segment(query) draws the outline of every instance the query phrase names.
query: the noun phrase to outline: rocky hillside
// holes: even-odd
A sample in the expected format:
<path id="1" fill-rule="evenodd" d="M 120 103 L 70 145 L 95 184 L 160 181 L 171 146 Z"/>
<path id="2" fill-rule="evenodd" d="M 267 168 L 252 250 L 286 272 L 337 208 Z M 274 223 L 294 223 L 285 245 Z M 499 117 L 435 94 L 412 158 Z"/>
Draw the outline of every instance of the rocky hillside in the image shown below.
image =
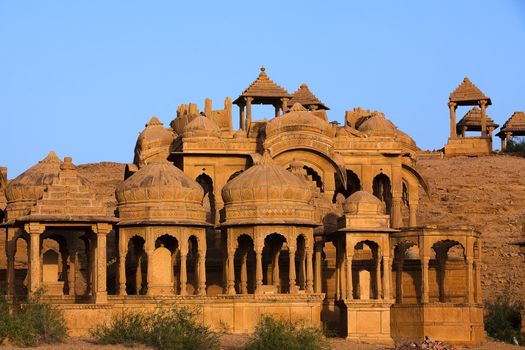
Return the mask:
<path id="1" fill-rule="evenodd" d="M 496 155 L 484 157 L 472 158 L 418 159 L 417 168 L 429 183 L 431 190 L 430 200 L 421 195 L 418 219 L 420 224 L 452 224 L 471 225 L 481 232 L 483 240 L 483 251 L 482 284 L 485 300 L 493 298 L 496 294 L 509 293 L 513 297 L 521 297 L 525 274 L 525 262 L 518 252 L 518 247 L 511 244 L 521 239 L 522 223 L 525 218 L 525 158 L 505 155 Z"/>
<path id="2" fill-rule="evenodd" d="M 111 211 L 116 210 L 115 188 L 124 180 L 125 164 L 121 163 L 105 162 L 99 162 L 101 163 L 85 164 L 77 166 L 78 171 L 80 175 L 86 178 L 95 185 L 95 189 L 97 197 L 104 202 Z"/>

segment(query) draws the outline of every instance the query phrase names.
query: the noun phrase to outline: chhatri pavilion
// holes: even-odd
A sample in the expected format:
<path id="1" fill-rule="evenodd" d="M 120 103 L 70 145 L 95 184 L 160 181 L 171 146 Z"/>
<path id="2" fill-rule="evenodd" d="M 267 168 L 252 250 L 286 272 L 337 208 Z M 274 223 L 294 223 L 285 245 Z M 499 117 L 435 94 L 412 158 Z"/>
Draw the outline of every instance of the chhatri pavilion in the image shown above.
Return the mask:
<path id="1" fill-rule="evenodd" d="M 237 333 L 251 332 L 263 313 L 325 327 L 347 338 L 391 345 L 395 339 L 432 337 L 460 344 L 479 344 L 484 338 L 480 275 L 481 265 L 481 234 L 470 227 L 422 227 L 417 224 L 419 197 L 428 195 L 428 185 L 414 166 L 417 145 L 382 113 L 358 108 L 346 112 L 344 125 L 328 122 L 328 107 L 304 83 L 292 94 L 271 80 L 263 67 L 258 76 L 235 100 L 226 98 L 222 109 L 213 109 L 212 100 L 206 99 L 202 112 L 195 104 L 182 104 L 168 127 L 154 117 L 149 120 L 135 143 L 134 162 L 128 166 L 113 195 L 114 204 L 103 203 L 95 194 L 94 185 L 80 175 L 70 156 L 61 159 L 53 152 L 16 178 L 1 186 L 7 198 L 1 226 L 7 261 L 2 285 L 10 296 L 31 295 L 43 287 L 48 300 L 62 307 L 72 334 L 80 335 L 124 308 L 141 309 L 172 305 L 198 307 L 207 325 Z M 483 134 L 474 141 L 487 149 L 494 124 L 485 112 L 490 100 L 467 79 L 450 98 L 450 131 L 449 150 L 460 152 L 465 146 L 464 131 L 478 130 Z M 254 116 L 258 105 L 273 105 L 272 118 L 260 120 Z M 456 125 L 456 106 L 478 104 Z M 239 130 L 233 130 L 234 105 L 238 107 Z M 505 124 L 511 133 L 513 121 Z"/>

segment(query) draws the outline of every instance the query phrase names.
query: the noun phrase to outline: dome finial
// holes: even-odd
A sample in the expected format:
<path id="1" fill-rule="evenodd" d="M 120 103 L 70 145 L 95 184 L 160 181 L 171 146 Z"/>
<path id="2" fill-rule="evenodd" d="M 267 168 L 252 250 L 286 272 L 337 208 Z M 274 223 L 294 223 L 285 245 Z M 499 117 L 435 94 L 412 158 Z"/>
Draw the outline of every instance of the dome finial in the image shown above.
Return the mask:
<path id="1" fill-rule="evenodd" d="M 60 167 L 61 170 L 70 170 L 75 169 L 75 167 L 72 162 L 72 157 L 64 157 L 64 160 Z"/>
<path id="2" fill-rule="evenodd" d="M 273 160 L 268 149 L 267 148 L 264 152 L 264 153 L 257 163 L 255 164 L 259 165 L 262 165 L 273 164 Z"/>
<path id="3" fill-rule="evenodd" d="M 260 69 L 261 72 L 265 72 L 265 68 L 263 64 Z"/>

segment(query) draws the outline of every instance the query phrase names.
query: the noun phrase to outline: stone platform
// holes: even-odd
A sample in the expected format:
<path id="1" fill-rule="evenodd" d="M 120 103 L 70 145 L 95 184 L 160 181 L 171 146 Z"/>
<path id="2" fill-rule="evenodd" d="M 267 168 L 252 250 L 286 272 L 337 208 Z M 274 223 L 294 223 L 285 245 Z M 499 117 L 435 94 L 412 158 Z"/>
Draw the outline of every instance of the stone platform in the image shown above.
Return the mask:
<path id="1" fill-rule="evenodd" d="M 316 326 L 321 326 L 320 318 L 323 294 L 286 295 L 221 295 L 209 297 L 191 296 L 150 297 L 144 296 L 108 296 L 108 304 L 77 304 L 55 301 L 56 305 L 63 310 L 70 336 L 85 336 L 89 334 L 89 330 L 99 324 L 109 321 L 113 315 L 123 311 L 145 311 L 167 307 L 188 307 L 198 309 L 199 319 L 215 331 L 226 331 L 234 333 L 252 333 L 262 315 L 270 315 L 287 320 L 295 321 L 300 320 L 307 325 Z"/>
<path id="2" fill-rule="evenodd" d="M 445 157 L 464 156 L 481 156 L 490 155 L 492 152 L 492 142 L 491 138 L 487 137 L 461 137 L 457 138 L 449 138 L 447 143 L 444 148 Z"/>
<path id="3" fill-rule="evenodd" d="M 446 339 L 449 343 L 457 345 L 480 345 L 485 339 L 485 334 L 483 320 L 483 306 L 475 304 L 459 304 L 429 303 L 427 304 L 395 304 L 391 309 L 391 316 L 392 336 L 395 340 L 418 339 L 424 339 L 425 336 L 429 336 L 434 339 Z"/>

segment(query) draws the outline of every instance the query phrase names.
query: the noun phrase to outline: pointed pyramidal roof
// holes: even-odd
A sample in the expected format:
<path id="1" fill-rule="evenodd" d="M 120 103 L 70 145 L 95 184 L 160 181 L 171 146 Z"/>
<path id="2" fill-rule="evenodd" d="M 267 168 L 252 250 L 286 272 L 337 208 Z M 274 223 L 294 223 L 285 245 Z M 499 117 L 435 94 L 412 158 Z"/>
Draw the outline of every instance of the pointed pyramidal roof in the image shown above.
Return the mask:
<path id="1" fill-rule="evenodd" d="M 250 84 L 250 86 L 232 103 L 239 105 L 244 105 L 243 97 L 253 97 L 254 99 L 253 103 L 260 103 L 265 100 L 285 98 L 290 98 L 291 96 L 288 91 L 278 85 L 269 78 L 265 71 L 264 65 L 260 70 L 260 73 L 256 80 Z"/>
<path id="2" fill-rule="evenodd" d="M 481 131 L 481 111 L 478 107 L 474 107 L 469 110 L 457 124 L 458 127 L 467 126 L 469 131 Z M 487 115 L 486 118 L 486 123 L 487 127 L 491 127 L 495 129 L 500 126 L 494 122 L 494 120 Z"/>
<path id="3" fill-rule="evenodd" d="M 57 177 L 53 179 L 51 184 L 47 185 L 42 197 L 36 201 L 35 205 L 31 209 L 30 214 L 21 219 L 25 221 L 42 221 L 65 222 L 111 222 L 116 220 L 108 215 L 108 210 L 100 200 L 96 198 L 96 194 L 91 187 L 91 183 L 86 179 L 78 175 L 76 168 L 73 164 L 71 157 L 65 157 L 63 162 L 60 165 L 60 170 Z"/>
<path id="4" fill-rule="evenodd" d="M 502 135 L 506 132 L 511 132 L 518 136 L 520 136 L 516 134 L 525 134 L 525 113 L 522 111 L 516 111 L 518 112 L 514 112 L 512 116 L 506 121 L 498 134 L 499 137 L 500 133 Z"/>
<path id="5" fill-rule="evenodd" d="M 315 105 L 316 109 L 325 110 L 329 110 L 329 108 L 320 101 L 309 89 L 307 85 L 304 83 L 300 85 L 299 89 L 292 94 L 292 97 L 288 103 L 288 106 L 292 106 L 296 103 L 300 103 L 302 105 L 306 108 L 313 109 L 310 107 Z"/>
<path id="6" fill-rule="evenodd" d="M 450 102 L 455 102 L 459 105 L 469 105 L 478 104 L 478 100 L 487 100 L 488 105 L 491 105 L 491 101 L 489 97 L 484 94 L 477 86 L 472 83 L 468 77 L 465 77 L 460 85 L 450 94 L 449 99 Z"/>

